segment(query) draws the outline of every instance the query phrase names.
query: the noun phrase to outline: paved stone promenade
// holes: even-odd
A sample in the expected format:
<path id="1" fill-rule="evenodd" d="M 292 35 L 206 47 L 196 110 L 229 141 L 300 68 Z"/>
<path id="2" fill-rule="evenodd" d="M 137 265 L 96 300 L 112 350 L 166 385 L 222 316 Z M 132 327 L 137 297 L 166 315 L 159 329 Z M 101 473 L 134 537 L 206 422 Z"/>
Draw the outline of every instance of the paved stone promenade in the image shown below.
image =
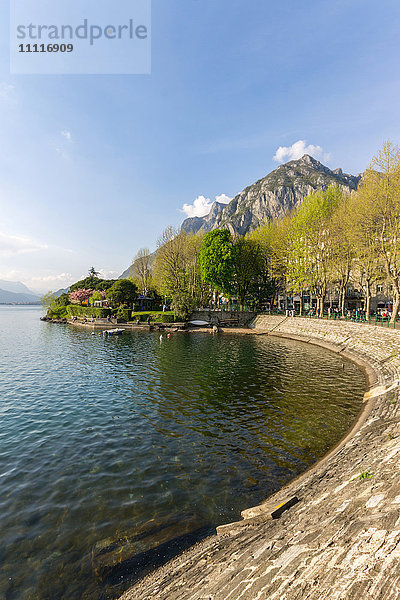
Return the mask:
<path id="1" fill-rule="evenodd" d="M 258 507 L 243 512 L 244 521 L 219 528 L 219 534 L 206 539 L 142 580 L 122 596 L 123 600 L 231 600 L 360 599 L 387 600 L 400 598 L 400 439 L 398 384 L 400 364 L 400 333 L 389 329 L 343 322 L 331 322 L 301 318 L 263 317 L 256 318 L 254 332 L 285 336 L 326 346 L 365 365 L 371 387 L 365 398 L 365 408 L 358 422 L 345 440 L 322 461 Z M 299 500 L 277 519 L 271 519 L 271 512 L 278 505 L 295 497 Z"/>

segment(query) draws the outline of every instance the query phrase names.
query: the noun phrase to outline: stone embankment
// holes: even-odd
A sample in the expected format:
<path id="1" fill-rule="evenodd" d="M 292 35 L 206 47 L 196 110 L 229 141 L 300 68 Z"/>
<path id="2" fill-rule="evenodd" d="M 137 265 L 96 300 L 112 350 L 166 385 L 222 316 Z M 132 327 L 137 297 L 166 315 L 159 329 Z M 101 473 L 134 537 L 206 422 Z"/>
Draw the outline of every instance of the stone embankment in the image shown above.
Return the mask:
<path id="1" fill-rule="evenodd" d="M 400 332 L 347 322 L 330 322 L 300 318 L 260 317 L 253 322 L 254 333 L 283 336 L 321 345 L 355 361 L 366 370 L 370 388 L 364 396 L 364 409 L 353 429 L 329 455 L 261 505 L 244 511 L 240 522 L 219 527 L 217 535 L 207 538 L 166 565 L 144 578 L 122 596 L 123 600 L 262 600 L 328 599 L 332 600 L 355 599 L 387 600 L 400 598 L 400 439 L 399 406 Z"/>

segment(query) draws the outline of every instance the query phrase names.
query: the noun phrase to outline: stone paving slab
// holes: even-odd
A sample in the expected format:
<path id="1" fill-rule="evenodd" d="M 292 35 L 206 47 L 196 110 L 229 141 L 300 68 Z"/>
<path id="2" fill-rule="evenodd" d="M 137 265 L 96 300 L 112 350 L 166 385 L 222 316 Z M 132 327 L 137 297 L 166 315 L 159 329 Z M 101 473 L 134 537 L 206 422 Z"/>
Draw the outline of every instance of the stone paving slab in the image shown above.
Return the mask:
<path id="1" fill-rule="evenodd" d="M 400 332 L 353 323 L 320 321 L 314 319 L 259 316 L 254 323 L 254 332 L 285 336 L 329 347 L 358 363 L 366 369 L 372 389 L 366 399 L 366 409 L 352 432 L 328 456 L 255 509 L 242 513 L 250 520 L 242 525 L 222 528 L 219 535 L 209 537 L 139 582 L 124 594 L 120 600 L 248 600 L 359 599 L 388 600 L 400 598 L 400 438 L 398 381 L 400 369 Z M 295 495 L 299 501 L 275 520 L 270 517 L 271 508 Z"/>

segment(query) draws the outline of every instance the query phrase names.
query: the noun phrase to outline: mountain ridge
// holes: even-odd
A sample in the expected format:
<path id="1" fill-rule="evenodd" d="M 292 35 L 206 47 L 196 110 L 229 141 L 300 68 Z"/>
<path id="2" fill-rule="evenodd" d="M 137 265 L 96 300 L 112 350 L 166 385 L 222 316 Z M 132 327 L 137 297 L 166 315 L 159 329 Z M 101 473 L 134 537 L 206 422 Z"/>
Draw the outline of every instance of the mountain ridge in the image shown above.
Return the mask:
<path id="1" fill-rule="evenodd" d="M 0 288 L 0 304 L 39 304 L 40 300 L 38 296 L 32 294 L 18 293 L 8 291 Z"/>
<path id="2" fill-rule="evenodd" d="M 306 153 L 299 159 L 290 161 L 279 166 L 264 177 L 251 184 L 238 194 L 226 205 L 215 201 L 212 205 L 209 213 L 202 217 L 191 217 L 184 220 L 181 226 L 181 230 L 187 233 L 207 232 L 219 228 L 227 228 L 233 233 L 244 235 L 269 220 L 282 218 L 288 212 L 300 205 L 307 196 L 320 189 L 327 189 L 331 184 L 336 184 L 349 193 L 356 191 L 363 174 L 354 176 L 343 172 L 342 168 L 331 169 Z M 129 277 L 133 272 L 133 264 L 124 271 L 120 278 Z M 155 251 L 151 257 L 155 257 Z"/>
<path id="3" fill-rule="evenodd" d="M 185 220 L 182 224 L 182 230 L 194 233 L 201 230 L 207 232 L 217 228 L 226 227 L 233 233 L 244 235 L 264 222 L 276 218 L 281 218 L 289 211 L 295 208 L 310 194 L 319 189 L 327 189 L 328 185 L 336 184 L 349 192 L 356 191 L 362 175 L 349 175 L 340 168 L 332 170 L 306 153 L 302 158 L 284 163 L 267 175 L 248 186 L 219 211 L 211 215 L 211 210 L 208 215 Z"/>
<path id="4" fill-rule="evenodd" d="M 4 280 L 0 279 L 0 289 L 10 292 L 14 293 L 18 293 L 29 294 L 35 296 L 37 295 L 25 285 L 19 281 L 14 281 Z"/>
<path id="5" fill-rule="evenodd" d="M 187 233 L 194 233 L 198 231 L 204 224 L 212 221 L 217 215 L 226 205 L 220 202 L 214 201 L 208 214 L 202 217 L 190 217 L 184 220 L 180 228 Z"/>
<path id="6" fill-rule="evenodd" d="M 20 304 L 39 303 L 40 299 L 38 295 L 36 294 L 20 281 L 9 281 L 0 279 L 0 304 Z"/>

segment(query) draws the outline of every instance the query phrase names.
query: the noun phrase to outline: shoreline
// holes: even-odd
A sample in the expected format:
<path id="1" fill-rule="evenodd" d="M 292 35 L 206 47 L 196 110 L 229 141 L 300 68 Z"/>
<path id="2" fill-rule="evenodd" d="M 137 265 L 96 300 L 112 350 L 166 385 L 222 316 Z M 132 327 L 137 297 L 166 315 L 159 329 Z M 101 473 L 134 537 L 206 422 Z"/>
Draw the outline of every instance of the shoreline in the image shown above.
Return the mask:
<path id="1" fill-rule="evenodd" d="M 106 323 L 74 321 L 71 319 L 55 319 L 43 321 L 50 323 L 71 325 L 79 328 L 102 331 L 106 329 L 119 328 L 129 331 L 153 331 L 159 333 L 162 331 L 157 329 L 160 325 L 167 333 L 192 333 L 197 332 L 217 335 L 230 333 L 239 334 L 246 334 L 259 335 L 252 329 L 246 326 L 236 327 L 221 327 L 219 332 L 213 332 L 212 327 L 203 327 L 191 326 L 183 328 L 182 323 L 164 323 L 152 322 L 149 330 L 149 325 L 144 322 L 138 325 L 135 323 Z"/>
<path id="2" fill-rule="evenodd" d="M 386 398 L 397 395 L 397 390 L 391 390 L 400 366 L 400 360 L 390 352 L 391 344 L 397 345 L 400 340 L 396 331 L 382 331 L 370 326 L 347 323 L 317 322 L 298 317 L 292 318 L 267 316 L 257 318 L 253 329 L 247 329 L 246 333 L 293 339 L 326 348 L 357 364 L 365 373 L 368 386 L 360 412 L 348 433 L 314 464 L 258 506 L 242 511 L 243 520 L 218 527 L 217 534 L 200 542 L 160 568 L 141 579 L 121 596 L 121 600 L 179 599 L 196 600 L 200 598 L 247 600 L 262 598 L 303 598 L 299 591 L 298 556 L 303 555 L 304 567 L 317 558 L 313 549 L 301 544 L 301 538 L 308 538 L 305 532 L 297 532 L 297 544 L 280 545 L 284 555 L 295 548 L 300 552 L 286 565 L 284 578 L 279 568 L 275 573 L 272 557 L 270 567 L 270 577 L 266 579 L 268 568 L 261 577 L 263 565 L 258 558 L 262 544 L 264 554 L 276 554 L 276 544 L 268 542 L 271 533 L 280 539 L 286 538 L 285 528 L 311 505 L 305 503 L 305 498 L 317 507 L 307 515 L 316 536 L 323 537 L 320 522 L 324 522 L 322 507 L 325 499 L 336 493 L 338 500 L 345 505 L 343 512 L 355 501 L 354 493 L 349 496 L 343 491 L 358 476 L 353 467 L 350 479 L 345 464 L 352 454 L 361 454 L 353 464 L 365 463 L 370 458 L 358 441 L 363 429 L 375 429 L 373 422 L 381 421 L 380 426 L 395 427 L 386 414 L 386 422 L 378 415 Z M 342 571 L 351 572 L 352 576 L 339 586 L 336 569 L 320 569 L 320 577 L 324 576 L 326 583 L 322 586 L 314 582 L 310 588 L 308 578 L 301 580 L 308 598 L 330 597 L 334 598 L 353 597 L 334 594 L 350 593 L 350 589 L 358 575 L 349 565 Z M 329 472 L 334 467 L 342 482 L 318 498 L 323 482 L 330 479 Z M 278 521 L 271 519 L 271 512 L 275 506 L 295 498 L 299 501 L 281 515 Z M 382 342 L 379 346 L 366 342 L 360 332 Z M 362 485 L 372 487 L 378 482 L 374 474 Z M 360 541 L 353 535 L 347 541 L 346 546 L 353 547 Z M 400 440 L 394 435 L 387 440 L 397 445 L 400 454 Z M 361 571 L 361 586 L 366 580 L 372 587 L 372 576 L 369 580 Z M 208 556 L 202 568 L 196 564 L 203 555 Z M 381 494 L 377 507 L 384 503 L 385 494 Z M 241 327 L 237 332 L 230 328 L 223 332 L 244 333 Z M 360 559 L 365 554 L 355 551 L 355 557 Z M 248 560 L 237 560 L 238 552 L 243 558 L 247 555 Z M 385 530 L 388 538 L 395 532 Z M 338 554 L 343 553 L 343 547 L 339 545 Z M 358 474 L 365 472 L 361 465 Z M 324 596 L 330 589 L 332 596 Z M 400 503 L 400 485 L 398 498 Z M 398 534 L 400 546 L 400 528 Z"/>

